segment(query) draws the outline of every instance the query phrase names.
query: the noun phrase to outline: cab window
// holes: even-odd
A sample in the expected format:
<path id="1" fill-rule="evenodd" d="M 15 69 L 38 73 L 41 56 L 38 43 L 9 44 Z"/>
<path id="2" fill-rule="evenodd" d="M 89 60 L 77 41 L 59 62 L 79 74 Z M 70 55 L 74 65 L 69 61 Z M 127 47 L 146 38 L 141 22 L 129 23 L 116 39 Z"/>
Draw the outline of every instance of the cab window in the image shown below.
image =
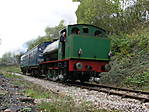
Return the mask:
<path id="1" fill-rule="evenodd" d="M 83 33 L 89 33 L 89 29 L 87 28 L 83 28 Z"/>
<path id="2" fill-rule="evenodd" d="M 80 34 L 80 32 L 79 28 L 75 27 L 73 29 L 72 27 L 71 34 Z"/>
<path id="3" fill-rule="evenodd" d="M 103 32 L 99 30 L 97 30 L 96 32 L 95 30 L 94 36 L 102 36 L 103 34 Z"/>

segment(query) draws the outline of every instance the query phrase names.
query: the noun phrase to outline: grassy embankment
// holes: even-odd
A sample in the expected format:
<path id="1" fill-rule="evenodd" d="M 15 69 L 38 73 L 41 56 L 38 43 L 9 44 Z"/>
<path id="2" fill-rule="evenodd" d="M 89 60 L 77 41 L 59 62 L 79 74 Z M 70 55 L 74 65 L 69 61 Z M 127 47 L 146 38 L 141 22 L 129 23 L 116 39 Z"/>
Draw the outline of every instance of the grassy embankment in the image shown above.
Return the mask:
<path id="1" fill-rule="evenodd" d="M 147 27 L 145 28 L 143 28 L 131 34 L 112 35 L 111 37 L 112 43 L 112 50 L 114 54 L 114 55 L 111 62 L 112 70 L 108 73 L 104 73 L 102 79 L 101 78 L 102 83 L 106 83 L 107 84 L 121 86 L 128 87 L 136 89 L 140 89 L 144 90 L 149 91 L 149 28 Z"/>
<path id="2" fill-rule="evenodd" d="M 12 67 L 14 66 L 9 66 L 5 67 L 0 67 L 0 73 L 3 73 L 7 78 L 11 79 L 12 83 L 13 84 L 22 88 L 24 88 L 20 91 L 26 96 L 32 97 L 33 99 L 37 99 L 42 102 L 36 104 L 37 108 L 37 111 L 48 112 L 119 112 L 114 110 L 112 111 L 102 109 L 98 109 L 94 108 L 94 106 L 89 102 L 84 102 L 80 104 L 79 105 L 75 103 L 71 97 L 63 95 L 64 94 L 56 94 L 50 91 L 43 88 L 39 85 L 36 85 L 30 82 L 24 80 L 23 77 L 19 76 L 16 76 L 9 73 L 7 72 L 20 72 L 18 66 Z M 45 102 L 48 101 L 50 102 Z"/>

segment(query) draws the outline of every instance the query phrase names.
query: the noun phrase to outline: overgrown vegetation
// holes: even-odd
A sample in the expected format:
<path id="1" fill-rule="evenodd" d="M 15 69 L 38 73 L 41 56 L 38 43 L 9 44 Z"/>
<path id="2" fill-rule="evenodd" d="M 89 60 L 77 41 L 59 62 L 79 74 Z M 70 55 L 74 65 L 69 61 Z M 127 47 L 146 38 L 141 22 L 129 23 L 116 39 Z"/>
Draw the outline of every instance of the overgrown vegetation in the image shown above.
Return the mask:
<path id="1" fill-rule="evenodd" d="M 145 91 L 146 90 L 148 89 L 149 91 L 149 73 L 148 72 L 145 72 L 132 76 L 127 77 L 125 81 L 124 80 L 124 84 L 129 85 L 131 85 L 133 87 L 144 87 Z"/>
<path id="2" fill-rule="evenodd" d="M 113 35 L 110 37 L 112 41 L 112 50 L 114 54 L 114 55 L 111 62 L 112 69 L 109 73 L 103 74 L 102 81 L 103 83 L 110 84 L 125 86 L 131 87 L 134 88 L 149 90 L 149 48 L 149 32 L 148 34 L 149 29 L 147 28 L 148 27 L 144 28 L 131 34 Z"/>

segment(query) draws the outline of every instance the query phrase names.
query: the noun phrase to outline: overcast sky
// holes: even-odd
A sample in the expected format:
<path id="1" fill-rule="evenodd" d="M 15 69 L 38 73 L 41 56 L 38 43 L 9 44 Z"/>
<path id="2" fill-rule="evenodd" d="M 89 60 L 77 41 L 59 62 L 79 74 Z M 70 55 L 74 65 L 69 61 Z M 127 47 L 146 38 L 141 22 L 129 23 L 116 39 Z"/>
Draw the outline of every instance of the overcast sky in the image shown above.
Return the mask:
<path id="1" fill-rule="evenodd" d="M 78 6 L 78 3 L 73 3 L 72 0 L 0 0 L 0 37 L 1 41 L 0 50 L 0 56 L 6 52 L 13 50 L 20 49 L 23 44 L 24 43 L 34 38 L 37 38 L 40 34 L 41 36 L 45 34 L 44 31 L 47 26 L 54 26 L 59 24 L 60 20 L 64 19 L 67 24 L 72 24 L 76 23 L 76 17 L 75 12 Z"/>

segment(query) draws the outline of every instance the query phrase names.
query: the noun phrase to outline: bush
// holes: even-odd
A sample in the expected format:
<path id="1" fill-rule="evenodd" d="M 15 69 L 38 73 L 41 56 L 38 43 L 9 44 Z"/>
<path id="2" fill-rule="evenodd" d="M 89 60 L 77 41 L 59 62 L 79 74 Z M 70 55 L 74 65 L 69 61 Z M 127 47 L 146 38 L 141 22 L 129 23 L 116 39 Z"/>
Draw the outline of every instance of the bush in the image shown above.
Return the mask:
<path id="1" fill-rule="evenodd" d="M 137 31 L 136 32 L 131 34 L 127 34 L 111 35 L 110 37 L 112 44 L 112 51 L 114 55 L 111 59 L 112 60 L 110 63 L 112 67 L 111 71 L 107 73 L 102 73 L 101 82 L 101 83 L 106 84 L 121 86 L 129 86 L 133 87 L 146 88 L 147 85 L 149 81 L 148 77 L 149 71 L 149 33 L 149 29 L 143 29 L 145 30 Z"/>
<path id="2" fill-rule="evenodd" d="M 141 74 L 139 74 L 132 76 L 127 77 L 126 81 L 125 79 L 125 84 L 131 86 L 143 88 L 141 87 L 148 87 L 149 83 L 149 72 L 144 72 Z"/>

